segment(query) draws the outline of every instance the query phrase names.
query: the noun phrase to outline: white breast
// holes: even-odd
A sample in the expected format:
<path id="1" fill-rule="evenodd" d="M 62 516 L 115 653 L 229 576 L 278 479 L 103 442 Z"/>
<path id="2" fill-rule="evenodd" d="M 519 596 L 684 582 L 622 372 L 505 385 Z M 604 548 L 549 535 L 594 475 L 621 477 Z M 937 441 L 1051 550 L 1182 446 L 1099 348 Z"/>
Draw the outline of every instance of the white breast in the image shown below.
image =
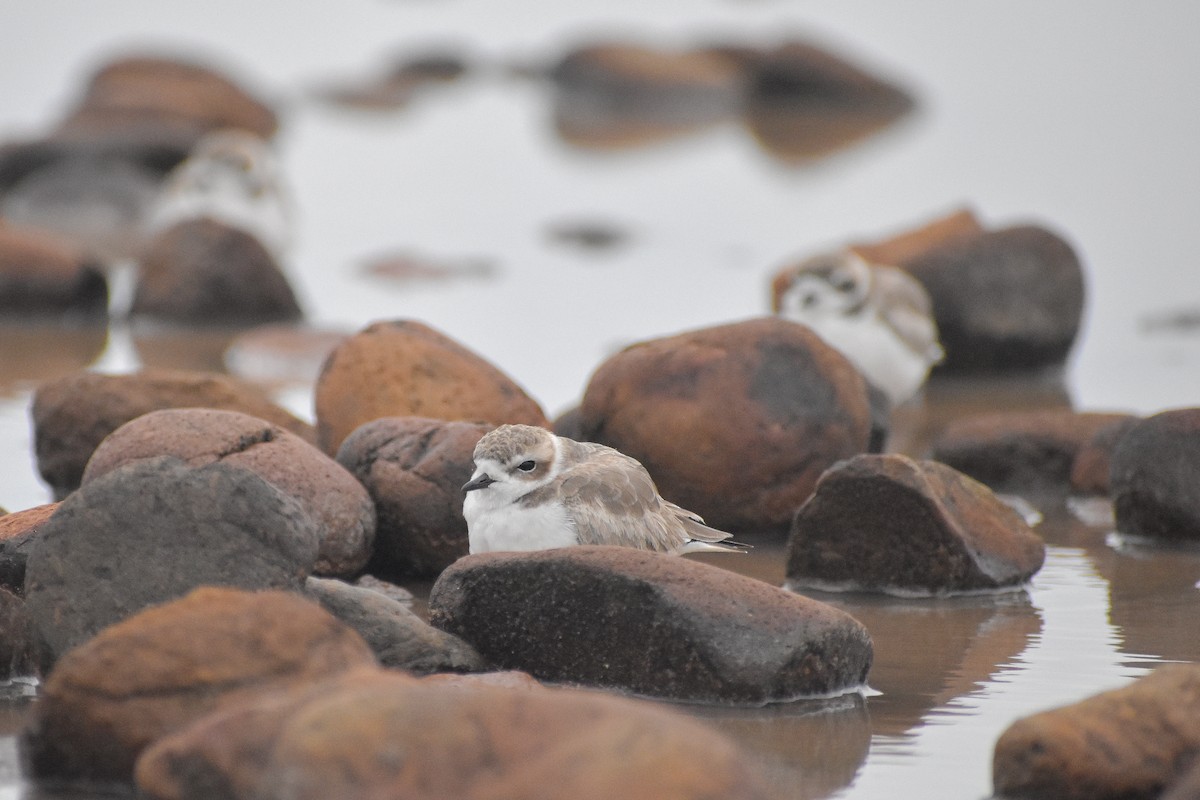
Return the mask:
<path id="1" fill-rule="evenodd" d="M 464 503 L 463 512 L 468 524 L 469 553 L 499 551 L 526 551 L 571 546 L 578 543 L 572 524 L 561 504 L 546 504 L 529 507 L 512 502 L 497 506 L 487 502 L 488 488 L 468 493 Z"/>
<path id="2" fill-rule="evenodd" d="M 846 317 L 828 316 L 812 320 L 802 320 L 825 340 L 839 350 L 873 383 L 887 394 L 893 404 L 901 403 L 914 395 L 924 382 L 929 372 L 930 362 L 926 357 L 913 351 L 881 320 L 873 315 Z"/>

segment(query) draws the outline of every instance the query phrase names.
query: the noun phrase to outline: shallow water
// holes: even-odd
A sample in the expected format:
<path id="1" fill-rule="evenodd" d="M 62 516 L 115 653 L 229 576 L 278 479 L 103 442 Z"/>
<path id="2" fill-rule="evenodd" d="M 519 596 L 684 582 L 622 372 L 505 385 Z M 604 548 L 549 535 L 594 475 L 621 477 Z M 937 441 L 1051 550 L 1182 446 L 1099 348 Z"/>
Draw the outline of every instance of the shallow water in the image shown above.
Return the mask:
<path id="1" fill-rule="evenodd" d="M 785 259 L 857 237 L 876 238 L 969 203 L 990 226 L 1033 220 L 1057 230 L 1077 247 L 1089 282 L 1084 334 L 1061 377 L 940 382 L 897 417 L 892 446 L 914 454 L 950 418 L 990 408 L 1059 407 L 1144 413 L 1197 403 L 1200 392 L 1200 335 L 1142 324 L 1200 304 L 1194 272 L 1195 220 L 1200 218 L 1200 107 L 1194 100 L 1200 6 L 1182 2 L 1153 4 L 1134 15 L 1118 4 L 1014 2 L 996 5 L 868 0 L 811 3 L 587 0 L 566 5 L 512 0 L 445 0 L 441 3 L 358 0 L 337 7 L 217 1 L 182 8 L 131 0 L 52 0 L 5 11 L 6 29 L 23 31 L 0 55 L 0 138 L 32 136 L 54 124 L 95 62 L 134 43 L 209 54 L 285 105 L 282 156 L 296 198 L 298 237 L 288 269 L 313 325 L 347 332 L 381 318 L 420 318 L 495 361 L 555 414 L 574 403 L 603 356 L 629 341 L 760 314 L 767 308 L 767 275 Z M 984 798 L 989 792 L 991 750 L 999 732 L 1020 716 L 1122 685 L 1163 661 L 1200 661 L 1197 615 L 1200 554 L 1126 545 L 1051 505 L 1038 529 L 1049 545 L 1046 564 L 1026 592 L 946 601 L 821 595 L 865 622 L 876 644 L 870 697 L 749 710 L 687 708 L 737 737 L 758 753 L 764 774 L 792 797 Z M 555 136 L 546 88 L 508 68 L 558 54 L 585 35 L 622 34 L 670 45 L 722 38 L 766 43 L 785 31 L 813 38 L 905 85 L 918 98 L 918 111 L 852 148 L 804 165 L 785 165 L 732 122 L 641 149 L 599 153 L 574 147 Z M 217 367 L 227 336 L 114 330 L 0 329 L 0 505 L 13 511 L 49 500 L 32 464 L 27 408 L 32 384 L 84 366 L 120 372 L 144 364 Z M 337 79 L 377 74 L 395 52 L 430 46 L 458 48 L 476 68 L 458 83 L 420 96 L 401 112 L 350 112 L 311 101 L 304 90 Z M 750 557 L 706 559 L 780 584 L 783 544 L 761 540 Z M 0 738 L 0 799 L 22 796 L 10 738 Z M 0 732 L 16 731 L 29 700 L 22 688 L 0 695 Z M 310 416 L 310 388 L 304 381 L 280 388 L 284 403 Z M 368 264 L 397 256 L 447 267 L 430 272 Z M 589 248 L 562 231 L 616 231 Z"/>

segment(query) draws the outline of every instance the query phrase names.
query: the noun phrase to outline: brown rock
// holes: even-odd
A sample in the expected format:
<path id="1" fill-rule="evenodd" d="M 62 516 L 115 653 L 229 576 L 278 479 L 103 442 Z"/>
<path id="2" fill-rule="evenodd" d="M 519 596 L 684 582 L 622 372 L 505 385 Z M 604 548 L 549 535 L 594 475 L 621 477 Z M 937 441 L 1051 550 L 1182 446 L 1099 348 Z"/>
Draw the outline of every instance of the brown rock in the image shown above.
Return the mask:
<path id="1" fill-rule="evenodd" d="M 923 254 L 961 238 L 972 238 L 983 234 L 985 229 L 972 210 L 964 208 L 934 220 L 917 228 L 905 231 L 890 238 L 877 242 L 852 244 L 849 248 L 871 263 L 899 265 L 919 259 Z"/>
<path id="2" fill-rule="evenodd" d="M 516 383 L 479 356 L 435 330 L 419 322 L 400 320 L 374 323 L 339 345 L 328 358 L 316 385 L 315 399 L 319 444 L 328 454 L 335 454 L 345 438 L 361 424 L 386 416 L 419 416 L 452 420 L 549 426 L 543 411 Z"/>
<path id="3" fill-rule="evenodd" d="M 301 686 L 375 661 L 361 637 L 315 604 L 288 592 L 250 592 L 204 587 L 177 601 L 147 610 L 111 627 L 65 656 L 45 683 L 21 742 L 24 759 L 33 777 L 130 782 L 135 759 L 147 745 L 213 711 L 237 705 L 266 690 Z"/>
<path id="4" fill-rule="evenodd" d="M 107 281 L 100 266 L 46 234 L 9 226 L 0 226 L 0 317 L 69 316 L 84 319 L 103 319 L 107 314 L 108 292 Z"/>
<path id="5" fill-rule="evenodd" d="M 1109 495 L 1111 486 L 1111 460 L 1116 447 L 1122 438 L 1141 418 L 1133 415 L 1128 415 L 1100 428 L 1085 442 L 1080 445 L 1071 466 L 1070 485 L 1072 493 L 1079 495 Z"/>
<path id="6" fill-rule="evenodd" d="M 845 612 L 724 569 L 675 556 L 621 547 L 581 546 L 524 553 L 486 553 L 467 556 L 442 572 L 429 598 L 431 624 L 462 637 L 499 668 L 524 670 L 540 680 L 619 689 L 644 695 L 705 702 L 756 704 L 853 691 L 864 683 L 871 661 L 871 645 L 866 630 Z"/>
<path id="7" fill-rule="evenodd" d="M 570 689 L 519 689 L 482 685 L 444 685 L 393 674 L 359 670 L 287 700 L 279 697 L 210 717 L 149 749 L 137 766 L 137 785 L 154 800 L 180 800 L 218 795 L 236 800 L 285 798 L 402 797 L 411 800 L 514 798 L 548 800 L 552 798 L 650 800 L 767 799 L 768 793 L 745 760 L 745 755 L 728 739 L 680 713 L 629 699 Z"/>
<path id="8" fill-rule="evenodd" d="M 115 375 L 81 372 L 39 386 L 35 393 L 31 410 L 39 472 L 60 499 L 78 487 L 88 459 L 104 437 L 125 423 L 147 412 L 164 408 L 204 407 L 240 411 L 273 423 L 309 441 L 314 441 L 314 432 L 310 426 L 271 401 L 265 393 L 255 387 L 225 375 L 167 370 L 145 370 L 135 374 Z"/>
<path id="9" fill-rule="evenodd" d="M 1162 412 L 1138 421 L 1121 438 L 1112 456 L 1111 469 L 1111 493 L 1118 531 L 1125 534 L 1167 541 L 1200 541 L 1200 408 L 1182 408 Z"/>
<path id="10" fill-rule="evenodd" d="M 984 486 L 940 463 L 918 462 L 902 455 L 862 455 L 838 464 L 823 475 L 812 498 L 797 511 L 788 545 L 787 576 L 791 585 L 839 589 L 863 589 L 901 594 L 944 594 L 1021 586 L 1041 568 L 1045 554 L 1044 543 L 1013 510 L 1000 501 Z"/>
<path id="11" fill-rule="evenodd" d="M 294 320 L 303 316 L 291 287 L 276 261 L 263 244 L 250 234 L 233 226 L 206 217 L 182 221 L 161 232 L 150 241 L 142 258 L 131 313 L 136 316 L 197 324 L 248 324 Z"/>
<path id="12" fill-rule="evenodd" d="M 237 411 L 192 408 L 156 410 L 129 421 L 104 439 L 92 455 L 82 476 L 83 485 L 129 463 L 165 455 L 177 457 L 192 467 L 220 462 L 247 468 L 297 501 L 315 522 L 320 540 L 315 572 L 325 575 L 354 575 L 368 562 L 375 534 L 375 508 L 370 496 L 354 476 L 310 443 L 276 425 Z"/>
<path id="13" fill-rule="evenodd" d="M 606 360 L 593 375 L 582 402 L 582 429 L 587 439 L 609 445 L 639 460 L 649 470 L 664 498 L 702 515 L 714 528 L 735 529 L 785 527 L 827 466 L 867 449 L 872 423 L 865 382 L 856 369 L 841 355 L 804 326 L 776 318 L 762 318 L 684 333 L 635 345 Z"/>
<path id="14" fill-rule="evenodd" d="M 20 512 L 8 514 L 0 513 L 0 587 L 20 596 L 24 590 L 25 570 L 27 559 L 44 525 L 58 507 L 57 503 L 37 506 Z"/>
<path id="15" fill-rule="evenodd" d="M 347 437 L 338 451 L 337 461 L 365 485 L 374 501 L 378 518 L 376 542 L 368 572 L 390 578 L 433 577 L 468 552 L 467 525 L 462 513 L 463 499 L 462 487 L 474 470 L 472 452 L 479 439 L 491 429 L 490 425 L 412 417 L 386 417 L 364 424 Z"/>
<path id="16" fill-rule="evenodd" d="M 1200 750 L 1200 666 L 1193 664 L 1169 664 L 1121 689 L 1100 693 L 1080 702 L 1020 719 L 1007 729 L 996 742 L 993 761 L 993 783 L 997 795 L 1026 798 L 1054 798 L 1058 800 L 1154 800 L 1192 764 Z"/>
<path id="17" fill-rule="evenodd" d="M 1063 409 L 988 413 L 956 420 L 947 425 L 933 443 L 931 457 L 975 478 L 997 491 L 1044 496 L 1062 495 L 1070 490 L 1072 472 L 1078 452 L 1101 430 L 1130 419 L 1129 415 L 1116 413 L 1080 412 Z"/>
<path id="18" fill-rule="evenodd" d="M 4 588 L 0 588 L 0 681 L 8 681 L 14 678 L 34 675 L 37 671 L 36 662 L 36 651 L 31 623 L 25 609 L 24 602 L 18 595 Z"/>

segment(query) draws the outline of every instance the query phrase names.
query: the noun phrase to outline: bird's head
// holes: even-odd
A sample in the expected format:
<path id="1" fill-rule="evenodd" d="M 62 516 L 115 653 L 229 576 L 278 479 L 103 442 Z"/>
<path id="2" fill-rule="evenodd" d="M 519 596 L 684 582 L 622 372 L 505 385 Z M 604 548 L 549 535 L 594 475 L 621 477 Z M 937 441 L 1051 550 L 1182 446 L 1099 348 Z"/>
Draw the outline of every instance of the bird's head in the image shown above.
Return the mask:
<path id="1" fill-rule="evenodd" d="M 554 434 L 542 428 L 524 425 L 502 425 L 480 439 L 473 454 L 476 469 L 469 480 L 462 488 L 465 493 L 478 493 L 497 501 L 512 501 L 548 483 L 556 474 L 559 448 Z"/>

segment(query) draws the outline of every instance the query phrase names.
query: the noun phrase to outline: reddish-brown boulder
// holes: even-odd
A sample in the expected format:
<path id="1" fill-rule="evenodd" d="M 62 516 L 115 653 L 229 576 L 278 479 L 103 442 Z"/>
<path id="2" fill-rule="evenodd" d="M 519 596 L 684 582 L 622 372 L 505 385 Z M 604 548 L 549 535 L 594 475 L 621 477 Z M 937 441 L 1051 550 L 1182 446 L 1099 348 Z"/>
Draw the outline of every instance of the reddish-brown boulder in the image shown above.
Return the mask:
<path id="1" fill-rule="evenodd" d="M 0 225 L 0 318 L 40 316 L 70 316 L 85 319 L 102 319 L 107 316 L 108 286 L 100 265 L 49 236 L 24 229 Z"/>
<path id="2" fill-rule="evenodd" d="M 343 442 L 336 459 L 366 486 L 375 504 L 378 521 L 374 554 L 367 569 L 370 573 L 390 578 L 414 576 L 433 577 L 468 552 L 467 525 L 462 513 L 464 495 L 461 488 L 474 471 L 472 452 L 479 439 L 491 429 L 490 425 L 412 417 L 385 417 L 360 426 Z"/>
<path id="3" fill-rule="evenodd" d="M 1168 541 L 1200 541 L 1200 408 L 1182 408 L 1162 412 L 1138 421 L 1120 439 L 1111 459 L 1111 492 L 1118 532 L 1130 535 Z"/>
<path id="4" fill-rule="evenodd" d="M 639 460 L 647 468 L 664 497 L 703 516 L 713 527 L 729 529 L 784 528 L 810 493 L 821 473 L 835 462 L 867 450 L 872 423 L 865 381 L 848 360 L 804 326 L 777 318 L 763 318 L 693 331 L 634 345 L 604 361 L 592 377 L 582 401 L 580 426 L 586 439 L 609 445 Z"/>
<path id="5" fill-rule="evenodd" d="M 1171 664 L 1158 667 L 1152 673 L 1123 688 L 1097 694 L 1075 704 L 1035 714 L 1016 721 L 997 740 L 993 759 L 993 784 L 997 796 L 1065 800 L 1155 800 L 1200 756 L 1200 664 Z"/>
<path id="6" fill-rule="evenodd" d="M 212 373 L 149 369 L 134 374 L 112 375 L 83 371 L 40 385 L 34 395 L 31 412 L 39 472 L 59 499 L 78 487 L 88 460 L 101 441 L 120 426 L 141 415 L 158 409 L 196 407 L 235 410 L 266 420 L 311 441 L 315 438 L 312 427 L 273 402 L 261 389 L 226 375 Z"/>
<path id="7" fill-rule="evenodd" d="M 0 587 L 21 596 L 24 591 L 25 570 L 28 557 L 43 527 L 58 507 L 57 502 L 38 506 L 9 514 L 0 514 Z"/>
<path id="8" fill-rule="evenodd" d="M 345 438 L 358 427 L 377 418 L 392 416 L 412 416 L 494 423 L 519 423 L 548 427 L 548 421 L 537 403 L 506 375 L 472 351 L 420 322 L 401 320 L 374 323 L 336 347 L 324 365 L 314 393 L 319 444 L 328 454 L 335 454 Z"/>
<path id="9" fill-rule="evenodd" d="M 45 683 L 21 741 L 23 756 L 32 777 L 102 781 L 130 781 L 137 756 L 147 745 L 215 710 L 237 705 L 268 689 L 303 686 L 350 669 L 374 664 L 374 657 L 359 635 L 314 603 L 289 592 L 249 592 L 203 587 L 176 601 L 143 612 L 109 628 L 63 657 Z"/>
<path id="10" fill-rule="evenodd" d="M 797 511 L 788 544 L 787 577 L 790 585 L 832 589 L 872 590 L 898 594 L 942 594 L 1019 587 L 1041 568 L 1045 555 L 1044 543 L 1017 514 L 981 484 L 944 465 L 929 461 L 919 462 L 900 455 L 862 455 L 836 465 L 823 475 L 812 497 Z"/>
<path id="11" fill-rule="evenodd" d="M 325 575 L 354 575 L 370 558 L 375 532 L 375 506 L 365 488 L 349 472 L 310 443 L 276 425 L 237 411 L 194 408 L 156 410 L 127 422 L 102 441 L 89 460 L 82 479 L 84 485 L 129 463 L 160 456 L 174 456 L 192 467 L 221 462 L 249 469 L 297 501 L 315 522 L 320 541 L 314 572 Z"/>

